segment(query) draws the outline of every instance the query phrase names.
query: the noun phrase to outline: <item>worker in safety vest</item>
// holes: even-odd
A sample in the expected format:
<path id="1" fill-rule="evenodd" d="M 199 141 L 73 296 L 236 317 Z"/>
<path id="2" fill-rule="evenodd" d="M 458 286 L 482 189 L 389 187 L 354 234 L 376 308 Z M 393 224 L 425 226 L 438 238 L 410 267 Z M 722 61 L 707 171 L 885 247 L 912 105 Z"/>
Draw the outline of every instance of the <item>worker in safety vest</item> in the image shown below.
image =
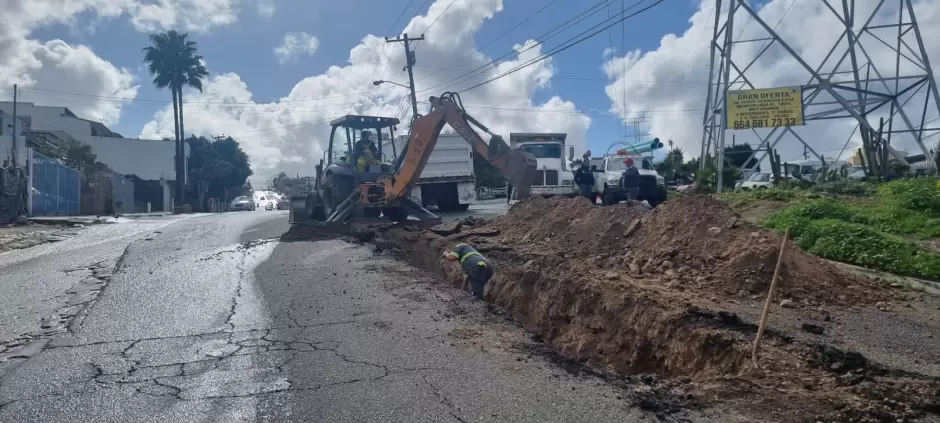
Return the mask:
<path id="1" fill-rule="evenodd" d="M 452 262 L 459 261 L 465 276 L 462 285 L 462 289 L 466 291 L 468 283 L 471 293 L 478 299 L 483 300 L 483 295 L 485 284 L 492 278 L 494 271 L 494 266 L 489 260 L 468 244 L 459 243 L 449 252 L 444 255 L 447 260 Z"/>
<path id="2" fill-rule="evenodd" d="M 370 131 L 362 131 L 359 140 L 355 146 L 356 165 L 357 171 L 362 172 L 366 171 L 366 166 L 372 164 L 376 164 L 378 153 L 376 145 L 372 140 L 371 133 Z"/>

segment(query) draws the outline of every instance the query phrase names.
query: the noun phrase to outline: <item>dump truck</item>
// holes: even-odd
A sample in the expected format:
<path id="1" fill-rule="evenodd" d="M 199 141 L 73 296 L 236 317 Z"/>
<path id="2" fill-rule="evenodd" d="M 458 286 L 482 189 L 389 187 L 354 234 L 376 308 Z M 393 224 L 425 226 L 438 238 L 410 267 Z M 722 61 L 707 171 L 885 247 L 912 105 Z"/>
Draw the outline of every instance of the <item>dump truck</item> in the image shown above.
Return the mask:
<path id="1" fill-rule="evenodd" d="M 448 125 L 470 145 L 474 152 L 482 156 L 516 187 L 521 198 L 528 197 L 537 164 L 535 156 L 519 150 L 512 150 L 505 141 L 467 113 L 457 93 L 446 93 L 439 97 L 430 97 L 431 111 L 426 115 L 418 117 L 412 122 L 407 143 L 394 160 L 381 160 L 389 157 L 382 144 L 381 139 L 394 139 L 399 119 L 395 118 L 357 115 L 346 115 L 332 121 L 328 147 L 319 163 L 315 166 L 316 180 L 314 188 L 305 196 L 296 196 L 291 199 L 290 222 L 297 223 L 313 220 L 331 223 L 347 222 L 356 217 L 374 218 L 382 216 L 399 223 L 412 216 L 422 220 L 441 219 L 409 196 L 425 168 L 444 126 Z M 473 127 L 490 135 L 489 142 L 485 141 Z M 372 133 L 376 134 L 377 145 L 370 141 Z"/>
<path id="2" fill-rule="evenodd" d="M 410 193 L 410 198 L 426 208 L 432 205 L 436 206 L 439 212 L 462 211 L 467 210 L 476 197 L 476 178 L 474 174 L 473 159 L 473 152 L 471 147 L 462 136 L 455 134 L 441 134 L 433 149 L 426 165 Z M 391 151 L 391 161 L 397 160 L 397 154 L 402 151 L 408 140 L 406 135 L 395 137 L 394 144 L 392 140 L 383 140 L 383 151 Z"/>
<path id="3" fill-rule="evenodd" d="M 573 169 L 568 168 L 565 154 L 567 133 L 510 133 L 510 147 L 534 155 L 537 161 L 537 170 L 531 183 L 531 193 L 545 197 L 549 197 L 558 195 L 572 197 L 577 196 L 577 189 L 573 181 Z M 573 146 L 568 146 L 572 151 L 569 156 L 573 154 Z"/>

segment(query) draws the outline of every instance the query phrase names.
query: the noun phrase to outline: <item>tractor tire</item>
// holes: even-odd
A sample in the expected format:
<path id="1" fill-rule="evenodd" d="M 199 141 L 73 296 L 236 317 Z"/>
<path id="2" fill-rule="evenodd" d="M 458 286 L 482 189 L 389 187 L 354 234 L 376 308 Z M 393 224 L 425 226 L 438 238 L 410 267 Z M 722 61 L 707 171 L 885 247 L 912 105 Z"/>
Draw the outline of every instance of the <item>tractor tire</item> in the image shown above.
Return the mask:
<path id="1" fill-rule="evenodd" d="M 391 220 L 397 223 L 405 221 L 408 219 L 408 213 L 401 207 L 390 207 L 382 209 L 383 214 Z"/>
<path id="2" fill-rule="evenodd" d="M 322 200 L 319 195 L 319 193 L 309 193 L 305 201 L 305 210 L 306 218 L 321 222 L 326 219 L 322 205 Z"/>
<path id="3" fill-rule="evenodd" d="M 354 189 L 354 184 L 351 178 L 347 177 L 330 174 L 325 178 L 323 186 L 323 193 L 321 198 L 323 206 L 322 208 L 325 219 L 330 217 L 336 210 L 337 207 L 351 194 Z"/>

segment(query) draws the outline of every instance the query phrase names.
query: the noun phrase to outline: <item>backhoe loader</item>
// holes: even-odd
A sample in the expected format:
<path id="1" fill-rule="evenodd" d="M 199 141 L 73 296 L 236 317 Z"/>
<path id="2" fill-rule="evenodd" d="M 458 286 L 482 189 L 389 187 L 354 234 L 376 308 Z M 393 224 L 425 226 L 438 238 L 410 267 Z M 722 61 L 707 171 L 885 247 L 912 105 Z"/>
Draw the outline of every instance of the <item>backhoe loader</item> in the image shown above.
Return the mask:
<path id="1" fill-rule="evenodd" d="M 378 217 L 382 214 L 394 222 L 401 222 L 413 216 L 421 220 L 435 220 L 440 218 L 409 198 L 409 193 L 423 170 L 445 124 L 449 125 L 471 145 L 474 152 L 485 158 L 513 185 L 518 199 L 527 198 L 537 169 L 536 157 L 520 150 L 512 150 L 504 140 L 465 112 L 458 93 L 446 93 L 439 97 L 430 97 L 431 112 L 412 121 L 410 134 L 401 154 L 391 154 L 397 158 L 394 163 L 383 162 L 382 141 L 386 136 L 393 140 L 396 126 L 401 122 L 396 118 L 348 115 L 332 121 L 329 145 L 316 168 L 315 187 L 305 196 L 291 197 L 290 223 L 298 223 L 308 221 L 345 222 L 355 217 Z M 488 143 L 474 130 L 472 125 L 492 136 Z"/>

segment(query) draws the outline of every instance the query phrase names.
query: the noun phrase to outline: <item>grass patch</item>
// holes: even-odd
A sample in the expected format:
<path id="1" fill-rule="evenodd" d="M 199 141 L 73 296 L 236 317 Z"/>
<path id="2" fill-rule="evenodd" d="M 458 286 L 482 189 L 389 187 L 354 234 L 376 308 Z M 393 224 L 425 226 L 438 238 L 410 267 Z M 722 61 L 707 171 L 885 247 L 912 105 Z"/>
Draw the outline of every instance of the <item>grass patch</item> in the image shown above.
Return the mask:
<path id="1" fill-rule="evenodd" d="M 940 237 L 940 190 L 935 179 L 909 179 L 889 182 L 874 187 L 844 186 L 845 190 L 853 192 L 871 192 L 866 196 L 792 197 L 799 201 L 762 219 L 760 224 L 781 233 L 790 226 L 795 242 L 804 250 L 822 257 L 887 272 L 936 280 L 940 278 L 940 255 L 905 240 L 904 235 L 923 239 Z"/>

